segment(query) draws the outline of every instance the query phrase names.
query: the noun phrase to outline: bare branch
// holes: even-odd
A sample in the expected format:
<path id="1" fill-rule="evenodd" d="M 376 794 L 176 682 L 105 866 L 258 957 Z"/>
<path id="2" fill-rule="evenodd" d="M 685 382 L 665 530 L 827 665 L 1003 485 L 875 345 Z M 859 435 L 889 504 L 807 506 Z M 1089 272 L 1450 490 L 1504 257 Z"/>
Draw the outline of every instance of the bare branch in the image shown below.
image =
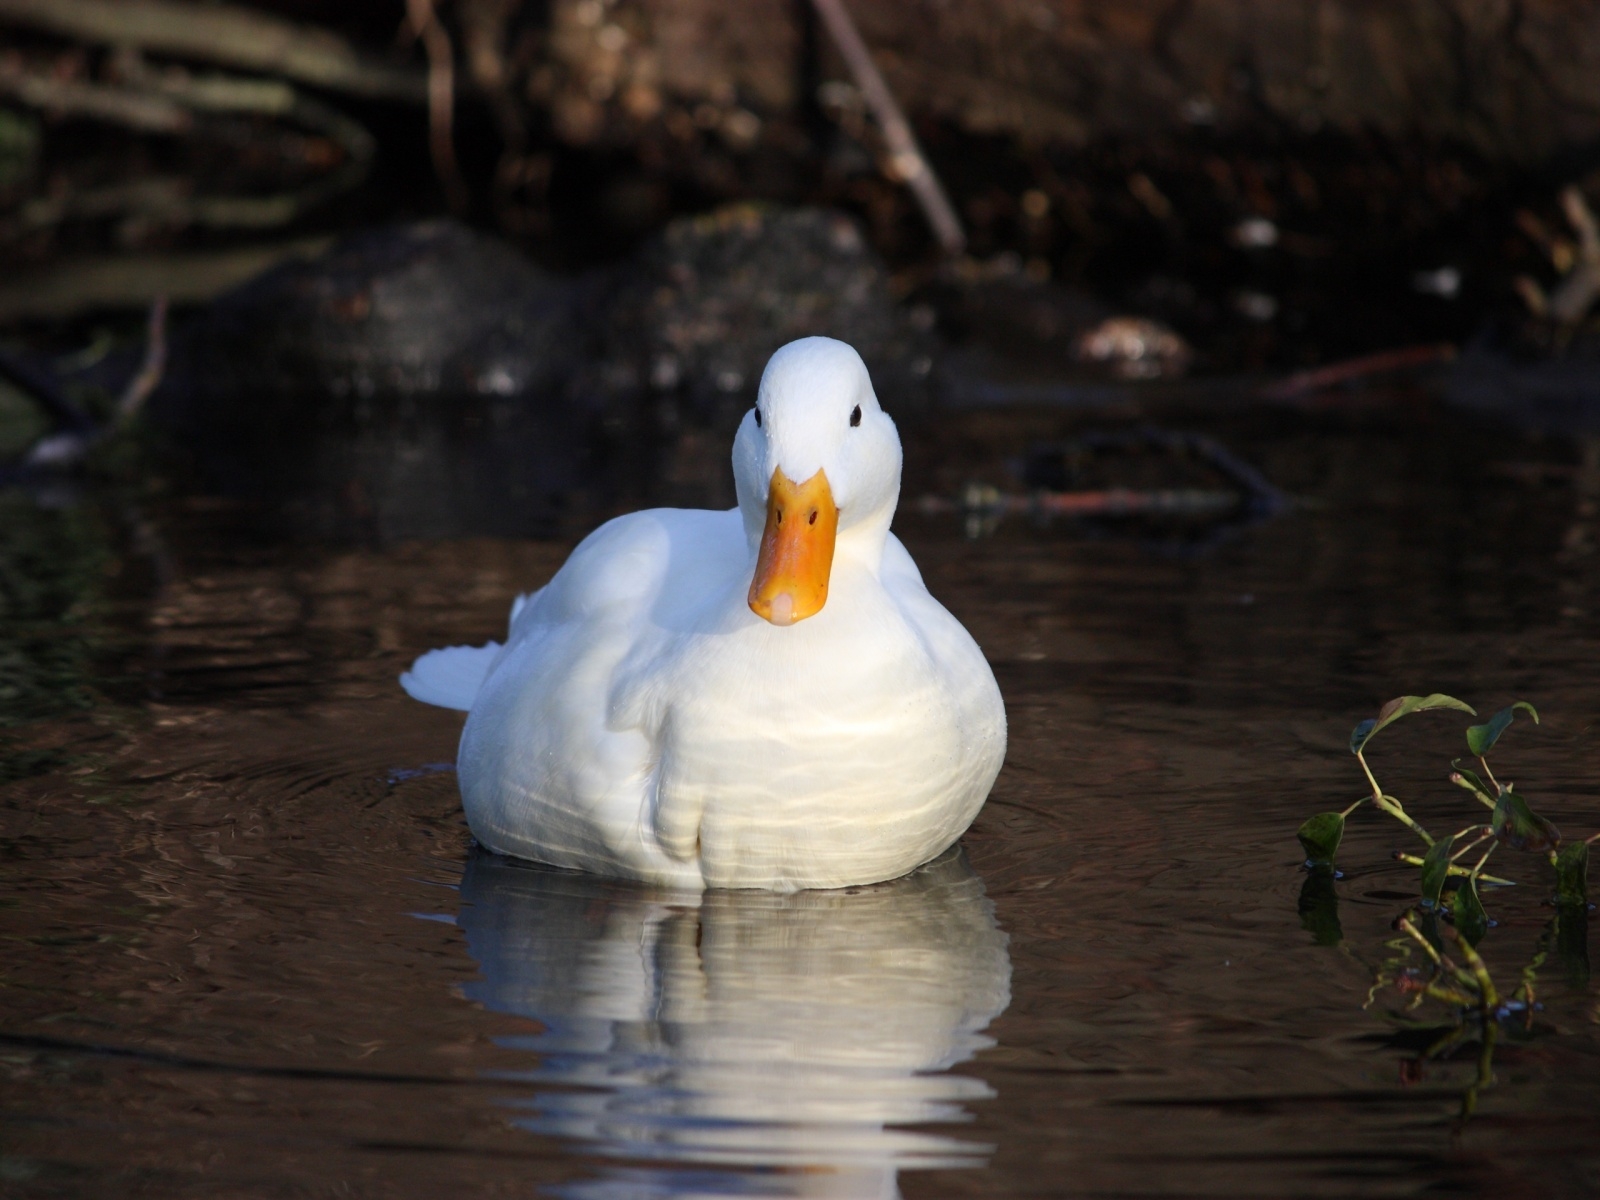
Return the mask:
<path id="1" fill-rule="evenodd" d="M 469 196 L 457 164 L 453 144 L 454 55 L 451 40 L 435 11 L 433 0 L 406 0 L 407 24 L 423 44 L 429 63 L 427 83 L 431 157 L 452 211 L 461 212 L 468 208 Z"/>
<path id="2" fill-rule="evenodd" d="M 119 428 L 125 426 L 135 418 L 160 382 L 165 369 L 167 354 L 166 323 L 168 306 L 166 296 L 160 296 L 152 303 L 147 324 L 147 342 L 146 353 L 139 370 L 124 389 L 115 409 L 114 424 Z"/>
<path id="3" fill-rule="evenodd" d="M 1574 185 L 1563 190 L 1560 198 L 1564 212 L 1579 240 L 1575 263 L 1572 269 L 1550 294 L 1548 304 L 1549 316 L 1563 325 L 1575 325 L 1583 320 L 1600 295 L 1600 224 L 1589 207 L 1581 190 Z"/>
<path id="4" fill-rule="evenodd" d="M 967 242 L 962 226 L 938 179 L 923 154 L 908 121 L 875 63 L 841 0 L 811 0 L 814 7 L 844 59 L 866 103 L 883 132 L 895 170 L 912 191 L 943 250 L 949 254 L 959 254 Z"/>

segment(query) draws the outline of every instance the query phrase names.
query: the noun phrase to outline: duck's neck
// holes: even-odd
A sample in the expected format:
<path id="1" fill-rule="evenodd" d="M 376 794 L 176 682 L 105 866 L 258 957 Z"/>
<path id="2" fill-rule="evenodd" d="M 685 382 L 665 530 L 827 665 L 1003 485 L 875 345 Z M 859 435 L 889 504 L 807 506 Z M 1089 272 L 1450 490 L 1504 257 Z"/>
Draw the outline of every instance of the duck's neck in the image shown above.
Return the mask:
<path id="1" fill-rule="evenodd" d="M 879 572 L 895 508 L 891 505 L 861 521 L 855 522 L 839 531 L 835 552 L 835 560 L 846 559 L 865 568 L 876 576 Z"/>

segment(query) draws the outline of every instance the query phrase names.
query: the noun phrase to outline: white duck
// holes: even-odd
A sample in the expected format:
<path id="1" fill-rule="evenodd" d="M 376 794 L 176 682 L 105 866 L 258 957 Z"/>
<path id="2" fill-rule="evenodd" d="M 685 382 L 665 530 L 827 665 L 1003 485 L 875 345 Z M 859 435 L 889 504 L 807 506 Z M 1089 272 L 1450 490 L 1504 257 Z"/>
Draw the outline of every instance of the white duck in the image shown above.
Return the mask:
<path id="1" fill-rule="evenodd" d="M 1006 738 L 1004 707 L 993 675 L 973 638 L 928 592 L 908 552 L 891 532 L 903 460 L 896 427 L 879 405 L 860 356 L 843 342 L 812 336 L 775 352 L 732 448 L 738 508 L 726 511 L 654 509 L 614 519 L 586 537 L 545 588 L 514 602 L 507 644 L 437 650 L 420 657 L 400 683 L 416 700 L 469 711 L 457 761 L 468 825 L 480 843 L 503 854 L 667 886 L 792 890 L 865 884 L 902 876 L 950 846 L 975 818 L 1001 766 Z"/>

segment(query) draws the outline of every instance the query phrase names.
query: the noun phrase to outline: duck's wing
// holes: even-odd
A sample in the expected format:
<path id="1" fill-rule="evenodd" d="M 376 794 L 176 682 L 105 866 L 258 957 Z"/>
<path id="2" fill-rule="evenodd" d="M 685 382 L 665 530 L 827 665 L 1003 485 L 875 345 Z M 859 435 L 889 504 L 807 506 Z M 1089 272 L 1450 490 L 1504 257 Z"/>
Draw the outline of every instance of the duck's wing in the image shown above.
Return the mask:
<path id="1" fill-rule="evenodd" d="M 416 659 L 410 671 L 402 674 L 399 681 L 402 687 L 413 699 L 433 705 L 464 711 L 470 710 L 481 686 L 502 648 L 500 643 L 492 641 L 482 647 L 454 646 L 431 651 Z"/>

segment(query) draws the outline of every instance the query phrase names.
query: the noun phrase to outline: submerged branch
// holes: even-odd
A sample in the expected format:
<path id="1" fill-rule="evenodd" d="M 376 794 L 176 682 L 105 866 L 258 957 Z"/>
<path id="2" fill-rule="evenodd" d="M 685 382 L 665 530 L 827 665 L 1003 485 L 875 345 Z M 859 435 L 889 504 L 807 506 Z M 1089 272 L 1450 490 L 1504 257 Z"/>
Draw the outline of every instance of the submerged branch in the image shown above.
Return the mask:
<path id="1" fill-rule="evenodd" d="M 1397 371 L 1452 361 L 1457 357 L 1457 348 L 1448 342 L 1405 347 L 1362 356 L 1295 373 L 1280 381 L 1263 387 L 1259 394 L 1262 398 L 1275 401 L 1292 400 L 1320 390 L 1346 384 Z"/>

